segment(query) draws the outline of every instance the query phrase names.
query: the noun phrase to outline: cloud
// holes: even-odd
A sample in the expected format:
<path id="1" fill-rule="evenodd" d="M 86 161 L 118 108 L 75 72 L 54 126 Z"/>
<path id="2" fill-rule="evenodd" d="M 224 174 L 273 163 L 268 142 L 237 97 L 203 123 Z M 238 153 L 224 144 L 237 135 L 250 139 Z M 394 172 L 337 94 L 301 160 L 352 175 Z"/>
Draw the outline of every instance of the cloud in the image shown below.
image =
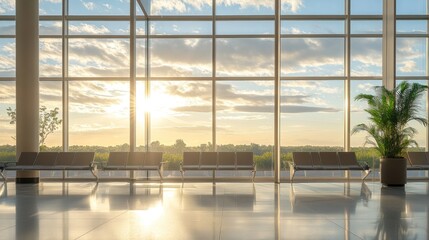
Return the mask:
<path id="1" fill-rule="evenodd" d="M 107 4 L 102 4 L 102 6 L 109 10 L 112 9 L 112 5 L 105 3 Z"/>
<path id="2" fill-rule="evenodd" d="M 6 40 L 8 41 L 4 41 L 0 42 L 0 76 L 5 77 L 14 77 L 15 75 L 15 42 L 14 40 L 10 41 Z"/>
<path id="3" fill-rule="evenodd" d="M 212 0 L 152 0 L 151 6 L 150 13 L 154 15 L 157 15 L 170 12 L 183 14 L 185 13 L 198 12 L 207 7 L 211 8 L 212 2 Z"/>
<path id="4" fill-rule="evenodd" d="M 0 102 L 4 104 L 8 104 L 15 105 L 15 97 L 16 93 L 15 88 L 15 82 L 0 82 Z M 2 112 L 1 110 L 0 112 Z"/>
<path id="5" fill-rule="evenodd" d="M 0 1 L 0 14 L 12 13 L 15 9 L 15 0 L 4 0 Z"/>
<path id="6" fill-rule="evenodd" d="M 284 105 L 282 106 L 281 107 L 281 112 L 284 113 L 299 113 L 320 112 L 339 112 L 343 110 L 333 108 L 313 107 L 308 106 L 288 105 Z M 245 112 L 264 113 L 274 113 L 274 106 L 272 105 L 267 105 L 265 106 L 236 106 L 235 105 L 234 110 L 238 112 Z"/>
<path id="7" fill-rule="evenodd" d="M 426 49 L 426 39 L 419 39 L 401 38 L 397 40 L 396 56 L 398 75 L 422 75 L 425 73 L 425 69 L 424 62 L 426 61 L 425 57 Z"/>
<path id="8" fill-rule="evenodd" d="M 212 99 L 212 89 L 211 84 L 198 82 L 186 82 L 188 83 L 178 85 L 174 84 L 168 85 L 166 87 L 166 94 L 171 95 L 182 97 L 200 98 L 204 100 L 208 101 Z"/>
<path id="9" fill-rule="evenodd" d="M 363 92 L 372 92 L 374 91 L 374 87 L 377 85 L 370 83 L 360 83 L 362 84 L 358 84 L 358 89 L 363 90 Z"/>
<path id="10" fill-rule="evenodd" d="M 99 26 L 97 26 L 85 23 L 81 23 L 77 25 L 72 24 L 69 26 L 69 30 L 71 34 L 86 34 L 95 35 L 106 34 L 110 33 L 110 30 L 104 26 L 103 25 Z"/>
<path id="11" fill-rule="evenodd" d="M 0 34 L 3 35 L 14 35 L 15 33 L 15 25 L 14 23 L 10 23 L 10 25 L 6 25 L 0 26 Z"/>
<path id="12" fill-rule="evenodd" d="M 93 2 L 86 2 L 82 0 L 81 1 L 84 7 L 88 10 L 93 10 L 95 7 L 95 3 Z"/>
<path id="13" fill-rule="evenodd" d="M 216 43 L 217 51 L 216 60 L 217 58 L 217 76 L 274 76 L 274 39 L 218 39 Z"/>
<path id="14" fill-rule="evenodd" d="M 297 13 L 300 8 L 304 6 L 303 1 L 301 0 L 283 0 L 282 3 L 282 7 L 283 11 Z"/>
<path id="15" fill-rule="evenodd" d="M 70 63 L 69 68 L 69 75 L 72 76 L 86 77 L 103 76 L 129 76 L 129 41 L 125 40 L 109 39 L 71 39 L 69 42 L 69 59 Z"/>
<path id="16" fill-rule="evenodd" d="M 331 76 L 344 75 L 344 43 L 343 39 L 304 38 L 302 39 L 286 39 L 282 40 L 282 75 L 293 76 Z"/>
<path id="17" fill-rule="evenodd" d="M 70 82 L 69 91 L 70 111 L 74 113 L 97 114 L 102 114 L 109 113 L 112 118 L 119 117 L 128 116 L 129 107 L 129 84 L 122 82 L 97 82 L 87 81 L 83 82 L 79 81 L 80 82 Z"/>
<path id="18" fill-rule="evenodd" d="M 182 14 L 197 13 L 201 13 L 205 9 L 212 9 L 212 0 L 153 0 L 151 6 L 150 12 L 154 15 L 160 15 L 169 13 Z M 236 8 L 242 10 L 254 9 L 258 11 L 262 8 L 270 9 L 274 9 L 274 4 L 272 0 L 217 0 L 218 6 L 224 6 L 230 8 Z M 290 12 L 297 12 L 303 5 L 302 0 L 282 0 L 282 7 Z"/>
<path id="19" fill-rule="evenodd" d="M 151 49 L 150 53 L 151 65 L 151 70 L 152 76 L 159 77 L 165 77 L 174 76 L 178 77 L 191 76 L 211 76 L 212 68 L 211 64 L 212 60 L 211 49 L 212 47 L 211 40 L 205 39 L 155 39 L 151 41 Z"/>
<path id="20" fill-rule="evenodd" d="M 414 61 L 408 60 L 410 61 L 403 61 L 401 62 L 401 66 L 397 69 L 401 72 L 409 73 L 413 72 L 417 70 L 417 65 L 415 61 Z"/>
<path id="21" fill-rule="evenodd" d="M 204 105 L 206 106 L 185 106 L 173 108 L 174 111 L 181 112 L 211 112 L 212 110 L 212 106 L 208 105 Z"/>

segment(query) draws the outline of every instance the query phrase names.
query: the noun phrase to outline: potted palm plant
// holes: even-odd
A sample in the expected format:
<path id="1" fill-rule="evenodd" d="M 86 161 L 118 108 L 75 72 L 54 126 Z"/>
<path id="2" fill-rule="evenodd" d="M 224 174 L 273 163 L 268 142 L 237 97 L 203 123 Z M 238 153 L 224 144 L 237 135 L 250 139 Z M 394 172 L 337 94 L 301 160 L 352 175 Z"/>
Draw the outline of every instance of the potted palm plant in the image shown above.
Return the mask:
<path id="1" fill-rule="evenodd" d="M 418 146 L 417 142 L 413 138 L 417 132 L 415 128 L 409 126 L 409 122 L 416 121 L 425 126 L 427 125 L 427 119 L 419 116 L 419 112 L 420 106 L 418 101 L 424 94 L 428 87 L 417 83 L 410 83 L 404 80 L 391 91 L 382 86 L 375 87 L 375 95 L 367 94 L 360 94 L 354 99 L 360 101 L 364 101 L 369 105 L 365 110 L 369 115 L 370 124 L 359 124 L 353 128 L 352 134 L 363 131 L 368 134 L 365 144 L 372 145 L 380 155 L 380 179 L 382 184 L 388 186 L 405 186 L 407 178 L 407 161 L 403 156 L 405 150 L 409 147 Z"/>

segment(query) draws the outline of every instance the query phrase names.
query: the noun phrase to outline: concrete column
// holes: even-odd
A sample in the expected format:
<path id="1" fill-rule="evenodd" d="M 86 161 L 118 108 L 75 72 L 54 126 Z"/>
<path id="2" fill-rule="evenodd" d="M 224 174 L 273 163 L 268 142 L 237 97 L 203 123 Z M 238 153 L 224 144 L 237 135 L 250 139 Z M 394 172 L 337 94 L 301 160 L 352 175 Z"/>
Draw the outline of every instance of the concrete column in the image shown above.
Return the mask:
<path id="1" fill-rule="evenodd" d="M 275 41 L 274 52 L 275 60 L 274 73 L 275 77 L 274 84 L 274 147 L 273 151 L 274 173 L 274 183 L 281 183 L 281 148 L 280 135 L 281 131 L 280 129 L 281 121 L 280 123 L 281 115 L 281 11 L 281 0 L 275 0 Z"/>
<path id="2" fill-rule="evenodd" d="M 39 151 L 39 50 L 38 29 L 39 5 L 38 0 L 16 0 L 16 119 L 16 136 L 17 156 L 24 151 Z M 16 183 L 39 183 L 39 171 L 17 171 Z"/>
<path id="3" fill-rule="evenodd" d="M 383 5 L 384 3 L 383 22 L 383 85 L 388 89 L 392 89 L 395 87 L 396 69 L 396 53 L 395 55 L 396 47 L 396 36 L 395 32 L 396 26 L 396 10 L 395 1 L 389 0 L 384 0 Z"/>

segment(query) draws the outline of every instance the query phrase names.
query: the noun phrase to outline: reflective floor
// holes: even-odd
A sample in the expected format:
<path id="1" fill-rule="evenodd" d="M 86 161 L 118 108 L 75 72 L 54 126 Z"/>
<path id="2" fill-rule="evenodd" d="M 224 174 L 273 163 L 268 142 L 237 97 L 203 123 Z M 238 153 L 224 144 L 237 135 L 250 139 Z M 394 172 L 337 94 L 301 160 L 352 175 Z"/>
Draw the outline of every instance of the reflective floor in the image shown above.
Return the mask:
<path id="1" fill-rule="evenodd" d="M 162 184 L 146 183 L 77 183 L 45 182 L 38 185 L 30 185 L 0 184 L 0 239 L 245 239 L 429 239 L 429 186 L 427 182 L 412 182 L 407 184 L 405 188 L 382 188 L 379 183 L 301 183 L 276 185 L 271 183 L 218 183 L 214 186 L 210 183 L 166 183 Z"/>

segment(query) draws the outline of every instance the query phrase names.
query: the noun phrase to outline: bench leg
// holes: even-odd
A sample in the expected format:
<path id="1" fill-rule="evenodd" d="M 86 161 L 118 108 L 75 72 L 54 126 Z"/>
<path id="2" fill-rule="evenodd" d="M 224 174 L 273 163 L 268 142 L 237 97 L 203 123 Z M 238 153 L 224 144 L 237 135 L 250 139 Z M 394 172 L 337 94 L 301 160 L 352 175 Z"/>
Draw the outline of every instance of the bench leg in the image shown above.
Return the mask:
<path id="1" fill-rule="evenodd" d="M 364 170 L 364 172 L 366 173 L 365 176 L 361 179 L 364 181 L 369 175 L 372 171 L 371 169 L 367 169 L 369 170 Z"/>
<path id="2" fill-rule="evenodd" d="M 290 167 L 290 180 L 292 184 L 294 177 L 294 176 L 296 172 L 294 168 L 295 167 Z"/>
<path id="3" fill-rule="evenodd" d="M 91 171 L 92 175 L 96 178 L 96 181 L 97 183 L 99 179 L 98 176 L 97 172 L 98 174 L 98 169 L 95 167 L 96 168 L 92 168 Z"/>
<path id="4" fill-rule="evenodd" d="M 213 179 L 213 184 L 215 184 L 215 170 L 211 170 L 214 172 L 212 173 Z"/>
<path id="5" fill-rule="evenodd" d="M 252 183 L 254 183 L 254 181 L 256 174 L 256 170 L 252 170 Z"/>
<path id="6" fill-rule="evenodd" d="M 160 177 L 160 182 L 162 183 L 163 182 L 163 178 L 162 174 L 161 169 L 158 169 L 158 173 Z"/>
<path id="7" fill-rule="evenodd" d="M 184 180 L 184 170 L 180 170 L 182 178 L 182 183 Z"/>
<path id="8" fill-rule="evenodd" d="M 0 175 L 6 183 L 7 179 L 7 178 L 4 174 L 4 169 L 1 169 L 0 174 Z"/>

